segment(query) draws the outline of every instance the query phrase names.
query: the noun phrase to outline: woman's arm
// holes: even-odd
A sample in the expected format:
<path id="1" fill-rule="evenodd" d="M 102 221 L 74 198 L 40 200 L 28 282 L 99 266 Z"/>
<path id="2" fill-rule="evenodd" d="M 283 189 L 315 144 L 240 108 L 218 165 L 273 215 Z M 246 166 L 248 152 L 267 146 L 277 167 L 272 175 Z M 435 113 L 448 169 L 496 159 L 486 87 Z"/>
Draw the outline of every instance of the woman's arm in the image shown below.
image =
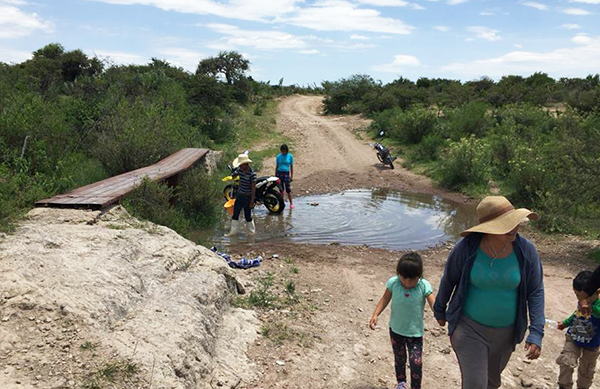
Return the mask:
<path id="1" fill-rule="evenodd" d="M 440 325 L 445 325 L 446 319 L 446 313 L 447 305 L 460 279 L 462 273 L 463 259 L 462 251 L 464 250 L 465 241 L 463 239 L 456 244 L 450 253 L 445 266 L 443 275 L 441 279 L 433 309 L 435 317 Z"/>
<path id="2" fill-rule="evenodd" d="M 544 333 L 545 315 L 544 310 L 545 304 L 544 295 L 543 272 L 542 265 L 535 247 L 529 243 L 530 247 L 527 254 L 531 263 L 527 276 L 527 304 L 529 312 L 530 325 L 529 328 L 529 334 L 526 340 L 526 346 L 532 344 L 538 347 L 538 356 L 541 349 L 542 340 Z"/>
<path id="3" fill-rule="evenodd" d="M 290 167 L 290 180 L 293 181 L 294 171 L 294 167 L 292 164 Z"/>
<path id="4" fill-rule="evenodd" d="M 377 324 L 378 318 L 382 311 L 386 308 L 390 301 L 392 297 L 392 294 L 389 289 L 386 288 L 386 289 L 383 295 L 377 305 L 371 319 L 370 318 L 369 327 L 374 330 Z"/>

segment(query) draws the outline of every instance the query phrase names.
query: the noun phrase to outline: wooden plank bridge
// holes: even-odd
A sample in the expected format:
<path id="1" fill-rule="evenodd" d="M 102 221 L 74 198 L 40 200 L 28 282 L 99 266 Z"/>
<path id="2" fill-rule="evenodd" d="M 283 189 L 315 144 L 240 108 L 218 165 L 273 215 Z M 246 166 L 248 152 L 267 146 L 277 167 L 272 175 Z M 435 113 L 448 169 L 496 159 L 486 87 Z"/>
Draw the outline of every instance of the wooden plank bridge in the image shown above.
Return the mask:
<path id="1" fill-rule="evenodd" d="M 206 156 L 210 150 L 206 149 L 188 148 L 179 151 L 153 165 L 142 168 L 103 180 L 44 200 L 38 201 L 35 206 L 40 207 L 77 208 L 100 210 L 110 205 L 117 203 L 127 194 L 134 190 L 146 177 L 152 181 L 167 180 L 172 184 L 176 184 L 180 174 L 189 169 Z"/>

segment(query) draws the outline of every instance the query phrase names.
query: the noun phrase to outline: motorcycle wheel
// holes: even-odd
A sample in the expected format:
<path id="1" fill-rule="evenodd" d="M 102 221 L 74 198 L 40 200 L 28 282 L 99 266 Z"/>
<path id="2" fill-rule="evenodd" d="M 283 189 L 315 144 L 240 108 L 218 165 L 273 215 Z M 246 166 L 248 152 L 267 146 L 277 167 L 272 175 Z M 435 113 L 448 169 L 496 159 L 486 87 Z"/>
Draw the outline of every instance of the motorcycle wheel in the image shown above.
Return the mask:
<path id="1" fill-rule="evenodd" d="M 263 202 L 268 211 L 275 214 L 278 214 L 284 211 L 285 203 L 282 194 L 274 190 L 269 190 L 264 194 Z"/>
<path id="2" fill-rule="evenodd" d="M 235 198 L 235 190 L 234 185 L 230 185 L 232 184 L 225 186 L 223 193 L 225 200 L 228 201 Z"/>
<path id="3" fill-rule="evenodd" d="M 394 168 L 393 162 L 393 158 L 391 157 L 388 158 L 388 163 L 391 169 L 393 170 Z"/>
<path id="4" fill-rule="evenodd" d="M 385 163 L 380 153 L 377 153 L 377 156 L 379 160 L 381 163 Z"/>

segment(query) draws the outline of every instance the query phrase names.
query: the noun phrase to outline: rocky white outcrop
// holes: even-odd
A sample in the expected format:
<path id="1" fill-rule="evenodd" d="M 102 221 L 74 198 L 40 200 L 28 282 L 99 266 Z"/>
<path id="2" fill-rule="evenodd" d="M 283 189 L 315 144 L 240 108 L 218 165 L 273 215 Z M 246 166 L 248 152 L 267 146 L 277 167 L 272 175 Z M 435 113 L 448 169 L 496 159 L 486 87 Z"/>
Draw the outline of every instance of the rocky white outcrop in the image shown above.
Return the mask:
<path id="1" fill-rule="evenodd" d="M 245 358 L 245 346 L 257 336 L 258 321 L 252 312 L 231 308 L 229 302 L 237 287 L 237 281 L 223 260 L 205 248 L 183 238 L 168 228 L 137 220 L 119 206 L 104 214 L 92 211 L 39 208 L 31 211 L 14 234 L 0 238 L 0 388 L 46 387 L 51 388 L 91 386 L 93 382 L 112 381 L 113 387 L 192 388 L 211 388 L 217 380 L 220 387 L 235 386 L 251 375 L 252 367 Z"/>

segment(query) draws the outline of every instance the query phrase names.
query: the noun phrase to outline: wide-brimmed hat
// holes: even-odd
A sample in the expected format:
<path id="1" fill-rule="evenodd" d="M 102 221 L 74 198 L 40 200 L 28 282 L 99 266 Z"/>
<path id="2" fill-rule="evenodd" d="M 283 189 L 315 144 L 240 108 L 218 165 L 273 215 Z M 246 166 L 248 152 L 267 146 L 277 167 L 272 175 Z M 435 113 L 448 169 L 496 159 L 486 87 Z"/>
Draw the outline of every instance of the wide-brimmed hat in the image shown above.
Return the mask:
<path id="1" fill-rule="evenodd" d="M 244 164 L 251 163 L 252 163 L 252 160 L 245 154 L 240 154 L 233 162 L 233 166 L 236 168 Z"/>
<path id="2" fill-rule="evenodd" d="M 460 236 L 465 236 L 470 233 L 475 232 L 500 235 L 505 234 L 511 231 L 525 219 L 538 220 L 539 216 L 535 213 L 527 209 L 523 208 L 515 209 L 508 199 L 503 196 L 487 196 L 477 205 L 477 215 L 479 220 L 479 224 L 462 232 Z"/>

